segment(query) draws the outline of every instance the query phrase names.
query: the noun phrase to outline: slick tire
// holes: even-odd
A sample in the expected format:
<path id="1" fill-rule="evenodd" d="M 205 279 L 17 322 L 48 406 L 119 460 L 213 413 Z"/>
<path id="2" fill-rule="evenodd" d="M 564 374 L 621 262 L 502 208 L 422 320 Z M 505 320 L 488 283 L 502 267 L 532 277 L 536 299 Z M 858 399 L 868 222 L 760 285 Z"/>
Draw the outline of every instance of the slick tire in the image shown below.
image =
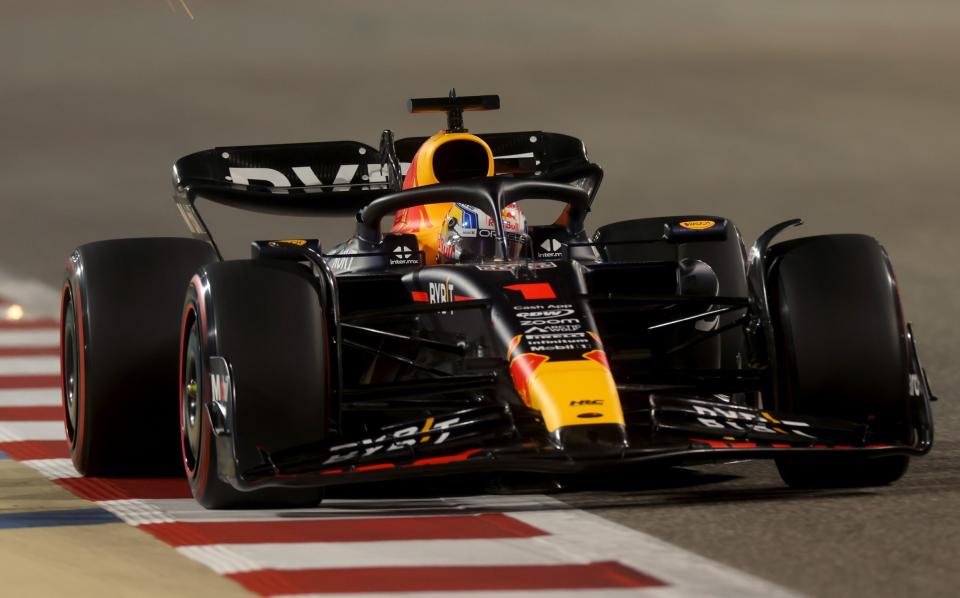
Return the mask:
<path id="1" fill-rule="evenodd" d="M 909 394 L 909 355 L 899 298 L 887 256 L 875 238 L 861 235 L 827 235 L 792 240 L 770 247 L 767 287 L 776 340 L 777 361 L 780 365 L 778 410 L 786 413 L 867 423 L 877 443 L 909 442 L 912 429 Z M 791 487 L 849 487 L 886 485 L 897 480 L 905 473 L 910 458 L 902 455 L 870 458 L 832 453 L 814 457 L 776 459 L 781 478 Z"/>
<path id="2" fill-rule="evenodd" d="M 902 455 L 871 458 L 847 458 L 834 456 L 819 458 L 777 458 L 776 463 L 778 472 L 782 479 L 789 487 L 797 489 L 876 487 L 888 485 L 900 479 L 907 471 L 909 464 L 909 457 Z"/>
<path id="3" fill-rule="evenodd" d="M 79 472 L 89 476 L 168 475 L 180 472 L 178 440 L 174 431 L 178 414 L 170 399 L 177 390 L 174 382 L 178 366 L 179 322 L 183 290 L 193 273 L 202 265 L 218 259 L 210 244 L 185 238 L 140 238 L 96 242 L 78 247 L 68 260 L 62 292 L 61 321 L 61 365 L 64 420 L 72 461 Z"/>
<path id="4" fill-rule="evenodd" d="M 319 294 L 309 272 L 298 263 L 238 260 L 211 264 L 201 269 L 189 284 L 182 316 L 180 395 L 182 462 L 194 497 L 202 506 L 212 509 L 249 508 L 292 508 L 317 506 L 324 496 L 321 488 L 266 488 L 242 492 L 222 479 L 224 464 L 233 460 L 234 455 L 220 455 L 208 409 L 212 399 L 209 366 L 211 357 L 223 358 L 229 365 L 232 388 L 230 443 L 240 465 L 261 464 L 260 449 L 271 451 L 322 440 L 325 435 L 329 393 L 327 322 Z"/>

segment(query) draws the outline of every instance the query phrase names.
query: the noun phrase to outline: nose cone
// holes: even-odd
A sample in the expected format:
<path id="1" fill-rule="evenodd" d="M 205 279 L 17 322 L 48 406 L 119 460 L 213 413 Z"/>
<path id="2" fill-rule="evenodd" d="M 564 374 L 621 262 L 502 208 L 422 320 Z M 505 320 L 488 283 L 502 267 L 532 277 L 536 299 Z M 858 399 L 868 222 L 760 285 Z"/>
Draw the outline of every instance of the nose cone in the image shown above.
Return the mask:
<path id="1" fill-rule="evenodd" d="M 619 455 L 628 446 L 622 409 L 614 381 L 604 358 L 594 355 L 603 351 L 594 351 L 591 358 L 563 361 L 553 361 L 546 355 L 524 354 L 514 359 L 511 366 L 515 384 L 522 398 L 532 407 L 540 412 L 553 443 L 573 458 L 610 457 Z"/>
<path id="2" fill-rule="evenodd" d="M 563 427 L 556 430 L 554 434 L 555 443 L 572 458 L 587 458 L 614 457 L 620 455 L 627 446 L 627 440 L 625 428 L 620 424 L 596 424 L 594 425 L 579 425 Z"/>
<path id="3" fill-rule="evenodd" d="M 540 411 L 548 431 L 552 433 L 560 428 L 584 426 L 592 428 L 602 424 L 624 424 L 620 401 L 612 375 L 603 363 L 590 359 L 555 361 L 541 355 L 540 361 L 535 362 L 532 372 L 525 376 L 513 376 L 522 397 L 527 397 L 531 406 Z"/>

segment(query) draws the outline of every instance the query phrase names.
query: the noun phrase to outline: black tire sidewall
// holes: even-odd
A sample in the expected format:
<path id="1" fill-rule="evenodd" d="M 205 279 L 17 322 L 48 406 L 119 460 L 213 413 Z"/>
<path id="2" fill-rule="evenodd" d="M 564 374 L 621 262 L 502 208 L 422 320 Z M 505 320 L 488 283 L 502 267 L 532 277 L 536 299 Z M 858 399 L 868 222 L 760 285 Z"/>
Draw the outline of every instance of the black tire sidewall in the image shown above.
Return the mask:
<path id="1" fill-rule="evenodd" d="M 255 269 L 269 266 L 245 260 L 215 264 L 205 267 L 190 280 L 184 307 L 181 348 L 181 369 L 186 345 L 190 317 L 197 317 L 204 374 L 200 387 L 202 391 L 202 423 L 199 460 L 195 471 L 191 473 L 184 458 L 184 466 L 194 497 L 206 508 L 217 509 L 315 506 L 323 497 L 322 488 L 288 488 L 274 487 L 248 491 L 239 491 L 220 477 L 218 451 L 207 408 L 212 399 L 206 368 L 211 356 L 224 356 L 233 367 L 230 357 L 237 355 L 237 351 L 269 351 L 272 347 L 223 346 L 223 334 L 236 326 L 253 327 L 265 324 L 255 319 L 245 321 L 224 317 L 227 305 L 232 307 L 250 300 L 250 295 L 255 295 Z M 240 367 L 232 373 L 237 389 L 253 372 L 245 371 L 245 366 L 249 366 L 249 360 L 241 360 Z M 287 373 L 289 378 L 306 379 L 310 374 L 308 370 L 297 368 Z M 245 296 L 234 285 L 244 286 L 249 280 L 252 291 Z M 283 264 L 279 270 L 290 270 Z M 185 382 L 181 373 L 180 385 Z M 276 409 L 283 409 L 282 405 L 277 405 Z M 181 448 L 183 442 L 181 425 Z M 231 440 L 236 443 L 236 435 Z"/>
<path id="2" fill-rule="evenodd" d="M 77 470 L 84 475 L 113 476 L 173 475 L 181 470 L 172 423 L 176 417 L 171 401 L 179 338 L 176 322 L 182 307 L 183 288 L 193 271 L 217 257 L 208 243 L 185 238 L 144 238 L 94 242 L 77 248 L 67 262 L 61 309 L 61 337 L 63 333 L 67 300 L 74 306 L 79 358 L 79 408 L 75 442 L 71 446 L 71 457 Z"/>
<path id="3" fill-rule="evenodd" d="M 217 447 L 207 412 L 207 406 L 211 400 L 206 367 L 211 348 L 206 340 L 209 323 L 205 319 L 205 311 L 201 306 L 198 293 L 201 283 L 196 275 L 188 287 L 183 316 L 180 367 L 181 366 L 179 403 L 181 418 L 180 424 L 181 454 L 187 479 L 196 500 L 203 506 L 210 509 L 237 506 L 243 501 L 244 495 L 219 478 L 218 469 Z M 182 419 L 183 409 L 182 403 L 185 379 L 184 372 L 187 344 L 190 340 L 189 335 L 194 332 L 199 335 L 200 365 L 198 372 L 200 395 L 200 420 L 199 449 L 197 458 L 192 471 L 187 460 L 185 438 L 185 424 Z"/>
<path id="4" fill-rule="evenodd" d="M 63 285 L 60 314 L 60 351 L 62 404 L 64 412 L 64 423 L 68 447 L 75 467 L 79 473 L 86 475 L 94 475 L 103 470 L 95 465 L 99 459 L 91 459 L 90 451 L 91 443 L 84 441 L 95 432 L 89 428 L 91 423 L 86 413 L 85 404 L 87 378 L 86 373 L 87 355 L 85 337 L 86 328 L 83 307 L 83 300 L 75 278 L 69 273 Z M 78 354 L 79 367 L 76 374 L 79 379 L 77 384 L 78 396 L 74 398 L 78 402 L 76 419 L 72 432 L 69 426 L 69 409 L 67 397 L 67 380 L 65 362 L 65 332 L 68 303 L 72 308 L 75 345 L 74 351 Z"/>
<path id="5" fill-rule="evenodd" d="M 797 415 L 868 421 L 886 434 L 897 436 L 888 440 L 908 441 L 909 419 L 908 382 L 909 364 L 904 325 L 896 289 L 885 253 L 874 238 L 862 235 L 826 235 L 786 241 L 771 248 L 769 283 L 772 316 L 777 343 L 776 354 L 780 368 L 778 410 Z"/>
<path id="6" fill-rule="evenodd" d="M 910 443 L 913 426 L 908 393 L 909 355 L 906 344 L 905 325 L 893 273 L 884 250 L 875 239 L 862 235 L 826 235 L 796 239 L 772 246 L 769 253 L 768 288 L 776 345 L 778 400 L 773 410 L 794 415 L 844 420 L 871 425 L 873 443 Z M 866 487 L 887 485 L 899 479 L 909 467 L 908 455 L 868 456 L 831 451 L 816 455 L 784 455 L 775 459 L 780 477 L 792 488 Z"/>

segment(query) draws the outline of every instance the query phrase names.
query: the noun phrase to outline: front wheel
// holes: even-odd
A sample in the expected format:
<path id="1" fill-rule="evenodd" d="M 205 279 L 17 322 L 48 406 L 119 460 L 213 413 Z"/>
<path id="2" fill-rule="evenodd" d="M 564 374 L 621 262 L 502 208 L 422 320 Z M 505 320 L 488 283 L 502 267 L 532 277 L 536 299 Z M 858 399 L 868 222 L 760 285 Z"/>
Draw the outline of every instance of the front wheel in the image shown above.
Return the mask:
<path id="1" fill-rule="evenodd" d="M 909 457 L 901 455 L 871 458 L 840 458 L 834 455 L 825 455 L 818 458 L 811 457 L 801 458 L 778 458 L 775 463 L 782 480 L 790 487 L 799 489 L 869 487 L 888 485 L 900 479 L 907 471 L 909 464 Z"/>
<path id="2" fill-rule="evenodd" d="M 885 253 L 875 238 L 859 235 L 828 235 L 796 239 L 772 246 L 769 255 L 768 288 L 775 335 L 779 391 L 777 409 L 785 413 L 865 424 L 868 444 L 910 445 L 914 440 L 913 404 L 909 388 L 910 363 L 906 332 L 894 277 Z M 886 485 L 899 479 L 907 469 L 909 457 L 903 455 L 874 457 L 833 452 L 824 455 L 779 457 L 776 462 L 782 478 L 790 487 L 849 487 Z"/>
<path id="3" fill-rule="evenodd" d="M 182 329 L 180 384 L 180 434 L 184 468 L 195 499 L 206 508 L 287 508 L 316 506 L 324 496 L 321 488 L 267 488 L 242 492 L 222 479 L 223 467 L 237 458 L 243 468 L 261 463 L 260 450 L 279 450 L 324 439 L 327 422 L 325 418 L 328 396 L 326 321 L 319 295 L 308 274 L 298 265 L 235 261 L 208 265 L 190 282 L 184 307 Z M 211 358 L 229 364 L 233 395 L 229 435 L 234 454 L 221 456 L 209 411 L 213 395 Z"/>

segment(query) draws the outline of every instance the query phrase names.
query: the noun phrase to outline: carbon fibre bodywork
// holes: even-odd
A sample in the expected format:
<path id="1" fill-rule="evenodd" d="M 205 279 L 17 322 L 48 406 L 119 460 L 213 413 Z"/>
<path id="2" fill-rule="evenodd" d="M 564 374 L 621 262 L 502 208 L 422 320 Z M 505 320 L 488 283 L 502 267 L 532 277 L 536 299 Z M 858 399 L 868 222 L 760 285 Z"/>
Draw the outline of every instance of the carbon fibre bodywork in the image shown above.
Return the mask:
<path id="1" fill-rule="evenodd" d="M 338 375 L 330 402 L 330 430 L 311 443 L 259 451 L 256 459 L 238 459 L 237 443 L 249 443 L 230 421 L 232 393 L 226 384 L 217 410 L 212 408 L 224 479 L 241 490 L 272 486 L 329 485 L 474 471 L 533 471 L 557 474 L 616 469 L 649 462 L 686 463 L 737 458 L 768 458 L 783 454 L 924 454 L 932 444 L 931 396 L 909 327 L 903 330 L 911 361 L 911 378 L 903 383 L 912 407 L 909 435 L 895 438 L 876 433 L 867 422 L 795 415 L 777 409 L 770 355 L 766 348 L 767 315 L 753 286 L 745 296 L 719 296 L 716 275 L 706 262 L 686 258 L 634 263 L 606 261 L 604 245 L 560 229 L 564 248 L 562 258 L 426 266 L 397 258 L 395 248 L 411 240 L 386 236 L 352 252 L 321 255 L 316 244 L 293 245 L 272 242 L 282 254 L 269 255 L 269 242 L 257 244 L 260 259 L 291 259 L 309 264 L 325 291 Z M 676 251 L 690 243 L 724 241 L 741 244 L 732 225 L 716 217 L 700 239 L 687 228 L 680 239 L 668 242 L 670 228 L 707 217 L 664 219 L 666 234 L 634 243 L 661 243 Z M 551 373 L 556 383 L 531 384 L 547 363 L 581 368 Z M 723 361 L 738 363 L 738 368 L 721 367 Z M 724 361 L 732 346 L 738 354 Z"/>
<path id="2" fill-rule="evenodd" d="M 799 220 L 772 226 L 747 253 L 734 223 L 712 215 L 684 215 L 625 222 L 588 237 L 583 226 L 603 175 L 576 138 L 539 131 L 472 136 L 462 129 L 462 108 L 484 106 L 484 97 L 452 98 L 419 104 L 424 111 L 447 105 L 451 128 L 434 136 L 397 141 L 385 130 L 378 150 L 356 142 L 214 149 L 182 158 L 173 168 L 177 204 L 194 235 L 216 247 L 194 204 L 202 198 L 245 209 L 315 216 L 358 209 L 356 234 L 325 254 L 315 239 L 255 241 L 252 261 L 296 267 L 300 278 L 309 279 L 324 317 L 328 344 L 329 390 L 321 396 L 279 397 L 270 409 L 282 412 L 290 401 L 317 401 L 325 415 L 311 440 L 291 407 L 289 426 L 298 430 L 295 442 L 273 418 L 242 417 L 235 373 L 226 355 L 207 355 L 211 395 L 204 407 L 216 445 L 218 477 L 240 491 L 275 486 L 322 486 L 409 477 L 485 471 L 564 473 L 618 469 L 644 463 L 687 463 L 729 459 L 825 455 L 875 457 L 924 454 L 932 447 L 931 393 L 910 327 L 903 318 L 891 269 L 885 261 L 881 292 L 898 308 L 890 320 L 904 371 L 892 392 L 904 408 L 894 421 L 879 422 L 871 411 L 852 417 L 825 412 L 792 413 L 797 398 L 790 395 L 797 357 L 784 342 L 782 298 L 771 287 L 771 240 Z M 469 263 L 443 263 L 421 243 L 435 232 L 383 233 L 380 222 L 390 213 L 454 201 L 488 214 L 493 222 L 487 232 L 498 244 L 493 254 Z M 555 222 L 526 230 L 527 249 L 519 258 L 507 250 L 502 212 L 506 206 L 532 198 L 559 202 L 563 209 Z M 449 180 L 417 158 L 425 146 L 433 160 L 443 143 L 476 143 L 485 162 L 477 168 L 442 170 L 493 175 Z M 210 288 L 201 278 L 195 282 L 201 311 Z"/>

